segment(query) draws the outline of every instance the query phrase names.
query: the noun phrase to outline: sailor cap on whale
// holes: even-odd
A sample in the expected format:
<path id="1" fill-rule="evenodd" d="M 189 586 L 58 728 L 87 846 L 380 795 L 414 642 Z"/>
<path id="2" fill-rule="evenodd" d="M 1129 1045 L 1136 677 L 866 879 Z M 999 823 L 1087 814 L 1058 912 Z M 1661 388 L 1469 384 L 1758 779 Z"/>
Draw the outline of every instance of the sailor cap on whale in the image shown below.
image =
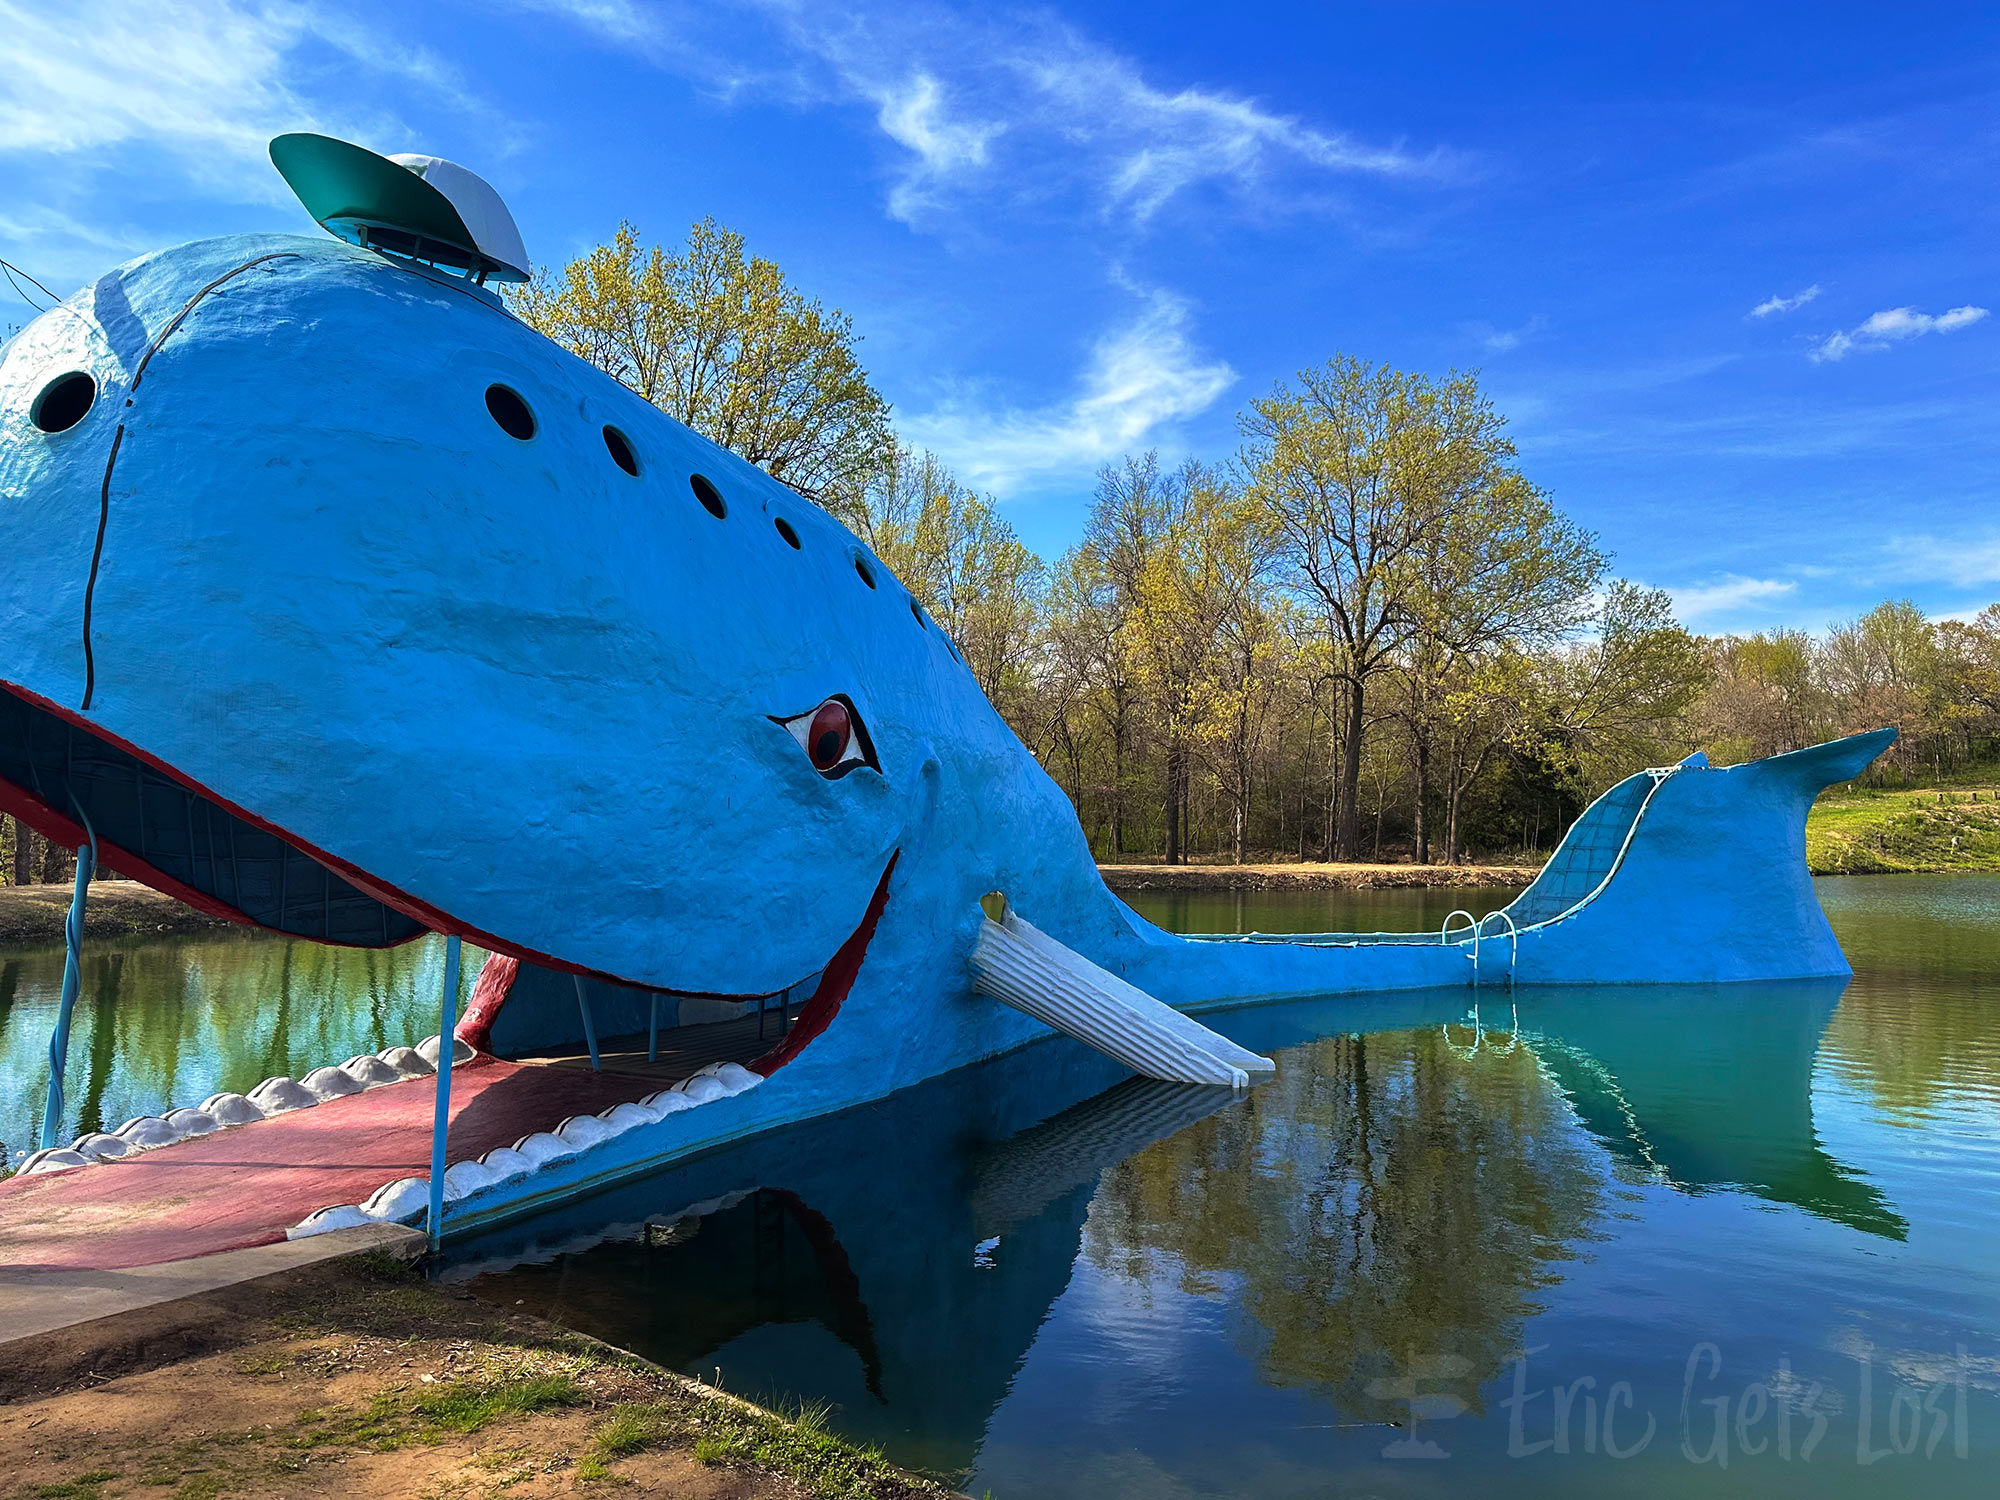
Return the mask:
<path id="1" fill-rule="evenodd" d="M 463 271 L 474 280 L 526 281 L 530 262 L 515 221 L 497 192 L 482 177 L 451 161 L 424 154 L 381 155 L 351 143 L 310 132 L 278 135 L 270 144 L 271 161 L 316 221 L 336 236 L 352 243 Z"/>

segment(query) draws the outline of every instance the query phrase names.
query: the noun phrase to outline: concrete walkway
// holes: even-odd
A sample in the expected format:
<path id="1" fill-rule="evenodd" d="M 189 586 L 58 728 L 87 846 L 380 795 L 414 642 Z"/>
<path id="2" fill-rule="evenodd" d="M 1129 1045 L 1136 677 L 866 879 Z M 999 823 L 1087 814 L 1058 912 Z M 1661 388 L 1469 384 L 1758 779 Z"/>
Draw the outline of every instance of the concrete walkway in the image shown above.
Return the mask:
<path id="1" fill-rule="evenodd" d="M 193 1297 L 345 1255 L 378 1250 L 408 1261 L 421 1254 L 427 1242 L 423 1233 L 399 1224 L 378 1224 L 331 1232 L 297 1241 L 283 1241 L 157 1265 L 117 1270 L 39 1269 L 0 1265 L 0 1361 L 6 1361 L 10 1344 L 189 1297 Z"/>

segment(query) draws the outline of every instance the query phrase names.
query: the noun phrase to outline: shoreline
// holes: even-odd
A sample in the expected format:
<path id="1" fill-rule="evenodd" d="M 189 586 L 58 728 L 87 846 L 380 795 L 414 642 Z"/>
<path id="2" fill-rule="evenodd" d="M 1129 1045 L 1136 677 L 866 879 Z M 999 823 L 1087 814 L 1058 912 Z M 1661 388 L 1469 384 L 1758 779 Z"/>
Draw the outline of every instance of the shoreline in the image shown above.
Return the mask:
<path id="1" fill-rule="evenodd" d="M 199 911 L 134 880 L 95 880 L 89 887 L 85 926 L 85 940 L 191 933 L 236 927 L 240 925 Z M 73 888 L 68 882 L 22 886 L 0 886 L 0 946 L 61 945 Z"/>
<path id="2" fill-rule="evenodd" d="M 1284 863 L 1278 864 L 1210 865 L 1100 864 L 1097 869 L 1108 887 L 1115 892 L 1160 890 L 1219 891 L 1506 887 L 1526 886 L 1539 871 L 1539 867 L 1504 865 L 1421 865 Z"/>

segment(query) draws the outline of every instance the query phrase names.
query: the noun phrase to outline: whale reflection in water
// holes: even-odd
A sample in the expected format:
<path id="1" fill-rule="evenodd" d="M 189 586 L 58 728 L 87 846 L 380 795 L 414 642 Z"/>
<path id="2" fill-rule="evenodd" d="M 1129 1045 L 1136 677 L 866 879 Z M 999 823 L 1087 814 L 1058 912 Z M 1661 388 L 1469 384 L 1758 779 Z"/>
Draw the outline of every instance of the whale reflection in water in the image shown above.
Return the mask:
<path id="1" fill-rule="evenodd" d="M 1568 1096 L 1585 1125 L 1619 1158 L 1686 1192 L 1736 1189 L 1900 1242 L 1909 1227 L 1876 1187 L 1822 1149 L 1812 1117 L 1813 1073 L 1821 1042 L 1848 982 L 1843 979 L 1752 985 L 1539 992 L 1519 1003 L 1523 1037 Z"/>
<path id="2" fill-rule="evenodd" d="M 1368 1009 L 1363 1032 L 1325 1033 L 1354 1019 L 1354 1001 L 1248 1009 L 1215 1018 L 1233 1040 L 1279 1055 L 1278 1080 L 1248 1095 L 1143 1081 L 1067 1041 L 1040 1044 L 812 1125 L 799 1126 L 466 1244 L 449 1274 L 487 1296 L 588 1331 L 675 1368 L 721 1376 L 736 1391 L 829 1403 L 837 1429 L 912 1466 L 959 1475 L 976 1465 L 991 1421 L 1080 1265 L 1109 1278 L 1167 1275 L 1241 1306 L 1235 1337 L 1268 1384 L 1316 1392 L 1353 1420 L 1393 1420 L 1395 1404 L 1370 1393 L 1410 1347 L 1441 1351 L 1463 1375 L 1446 1383 L 1474 1414 L 1547 1290 L 1600 1234 L 1611 1192 L 1634 1175 L 1683 1191 L 1741 1190 L 1873 1233 L 1899 1237 L 1904 1224 L 1875 1189 L 1825 1154 L 1812 1129 L 1810 1078 L 1839 984 L 1520 994 L 1487 996 L 1480 1028 L 1463 1024 L 1463 995 L 1404 996 Z"/>

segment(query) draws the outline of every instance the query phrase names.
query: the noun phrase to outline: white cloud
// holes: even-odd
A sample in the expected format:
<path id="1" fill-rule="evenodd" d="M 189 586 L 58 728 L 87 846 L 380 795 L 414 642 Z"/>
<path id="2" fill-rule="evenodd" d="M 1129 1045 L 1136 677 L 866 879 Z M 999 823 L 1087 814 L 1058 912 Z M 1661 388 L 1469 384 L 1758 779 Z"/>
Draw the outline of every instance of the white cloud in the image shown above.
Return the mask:
<path id="1" fill-rule="evenodd" d="M 882 95 L 876 118 L 884 133 L 916 155 L 919 165 L 892 191 L 890 207 L 893 216 L 909 222 L 928 205 L 927 183 L 984 167 L 988 161 L 988 143 L 1006 127 L 995 123 L 970 123 L 950 118 L 938 79 L 921 71 L 906 80 L 902 88 Z"/>
<path id="2" fill-rule="evenodd" d="M 1749 316 L 1760 319 L 1793 311 L 1811 302 L 1821 294 L 1821 285 L 1813 284 L 1789 297 L 1774 295 L 1750 310 Z"/>
<path id="3" fill-rule="evenodd" d="M 1788 598 L 1798 587 L 1792 580 L 1765 579 L 1725 574 L 1708 583 L 1668 588 L 1681 622 L 1690 624 Z"/>
<path id="4" fill-rule="evenodd" d="M 1399 146 L 1366 143 L 1214 88 L 1157 88 L 1131 60 L 1045 14 L 883 7 L 843 8 L 833 0 L 737 0 L 734 17 L 769 25 L 781 60 L 759 72 L 745 72 L 742 24 L 717 32 L 713 13 L 611 0 L 516 0 L 569 21 L 709 89 L 761 91 L 794 103 L 849 101 L 867 104 L 884 134 L 906 153 L 888 194 L 890 213 L 909 222 L 946 208 L 955 194 L 980 192 L 1038 199 L 1080 189 L 1099 211 L 1143 222 L 1191 188 L 1214 183 L 1271 208 L 1302 199 L 1282 186 L 1300 177 L 1426 178 L 1449 174 L 1457 165 L 1445 152 L 1413 153 Z"/>
<path id="5" fill-rule="evenodd" d="M 1945 582 L 1964 589 L 2000 584 L 2000 532 L 1947 538 L 1928 535 L 1892 538 L 1887 545 L 1894 577 L 1907 582 Z"/>
<path id="6" fill-rule="evenodd" d="M 1499 328 L 1490 323 L 1482 322 L 1467 325 L 1466 331 L 1489 353 L 1500 354 L 1510 353 L 1546 329 L 1549 323 L 1545 316 L 1537 314 L 1519 326 L 1512 328 Z"/>
<path id="7" fill-rule="evenodd" d="M 298 49 L 317 42 L 365 70 L 412 80 L 461 108 L 471 104 L 443 63 L 421 51 L 386 45 L 379 35 L 340 16 L 297 4 L 191 4 L 181 0 L 150 0 L 142 6 L 86 0 L 59 7 L 0 1 L 0 152 L 92 157 L 134 142 L 165 153 L 211 185 L 241 181 L 244 162 L 260 163 L 271 134 L 321 124 L 321 113 L 290 82 Z M 261 191 L 269 172 L 250 174 Z"/>
<path id="8" fill-rule="evenodd" d="M 1025 480 L 1068 471 L 1086 472 L 1122 454 L 1146 446 L 1156 431 L 1207 409 L 1237 378 L 1226 363 L 1204 361 L 1187 336 L 1187 304 L 1163 292 L 1150 292 L 1140 316 L 1098 341 L 1074 398 L 1044 408 L 988 407 L 966 397 L 946 401 L 927 413 L 904 417 L 897 423 L 902 436 L 915 446 L 933 451 L 967 481 L 980 488 L 1006 492 Z"/>
<path id="9" fill-rule="evenodd" d="M 1853 330 L 1835 333 L 1809 351 L 1814 362 L 1838 361 L 1853 352 L 1882 352 L 1893 344 L 1931 333 L 1950 333 L 1973 325 L 1989 316 L 1988 309 L 1969 305 L 1954 308 L 1935 316 L 1922 313 L 1910 306 L 1877 311 Z"/>

